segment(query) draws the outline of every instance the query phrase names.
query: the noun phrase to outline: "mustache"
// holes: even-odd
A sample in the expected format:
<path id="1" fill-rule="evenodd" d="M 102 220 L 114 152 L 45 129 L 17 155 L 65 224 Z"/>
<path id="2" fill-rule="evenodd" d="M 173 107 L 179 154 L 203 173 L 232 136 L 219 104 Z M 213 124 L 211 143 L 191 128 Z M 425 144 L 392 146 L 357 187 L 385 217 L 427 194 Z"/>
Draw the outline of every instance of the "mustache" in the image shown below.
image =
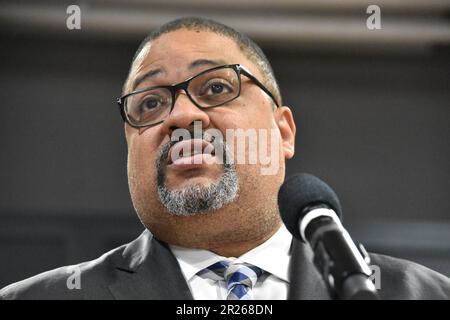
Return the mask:
<path id="1" fill-rule="evenodd" d="M 162 146 L 157 158 L 160 162 L 165 163 L 169 156 L 170 152 L 169 152 L 171 147 L 180 141 L 170 141 L 168 142 Z M 182 140 L 181 138 L 180 142 Z"/>

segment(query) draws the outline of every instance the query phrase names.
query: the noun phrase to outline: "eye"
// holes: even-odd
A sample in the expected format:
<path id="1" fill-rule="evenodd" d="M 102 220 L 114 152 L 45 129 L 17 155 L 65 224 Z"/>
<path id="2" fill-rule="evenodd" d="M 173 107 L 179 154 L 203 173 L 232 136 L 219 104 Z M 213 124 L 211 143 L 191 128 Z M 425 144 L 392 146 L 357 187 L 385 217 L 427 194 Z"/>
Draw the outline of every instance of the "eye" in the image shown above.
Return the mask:
<path id="1" fill-rule="evenodd" d="M 222 93 L 225 88 L 223 84 L 214 84 L 210 86 L 211 93 L 216 94 Z"/>
<path id="2" fill-rule="evenodd" d="M 142 112 L 147 112 L 155 109 L 162 106 L 164 104 L 164 100 L 162 97 L 155 95 L 151 96 L 148 96 L 143 99 L 139 106 L 139 111 Z"/>
<path id="3" fill-rule="evenodd" d="M 208 96 L 214 95 L 227 94 L 234 91 L 232 85 L 228 84 L 226 80 L 222 79 L 213 79 L 215 80 L 211 80 L 204 84 L 201 93 L 202 97 L 204 95 Z"/>

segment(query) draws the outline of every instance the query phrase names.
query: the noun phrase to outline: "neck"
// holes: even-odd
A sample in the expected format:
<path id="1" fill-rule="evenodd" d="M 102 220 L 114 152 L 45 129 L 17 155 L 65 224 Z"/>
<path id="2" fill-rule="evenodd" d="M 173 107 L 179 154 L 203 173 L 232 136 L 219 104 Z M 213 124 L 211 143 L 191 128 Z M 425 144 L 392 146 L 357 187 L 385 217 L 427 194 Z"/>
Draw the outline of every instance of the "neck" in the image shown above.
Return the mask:
<path id="1" fill-rule="evenodd" d="M 274 235 L 279 229 L 281 225 L 281 221 L 279 221 L 278 225 L 269 233 L 260 238 L 254 240 L 236 243 L 227 243 L 212 247 L 207 249 L 219 255 L 225 257 L 239 257 L 249 251 L 253 249 L 266 241 Z"/>

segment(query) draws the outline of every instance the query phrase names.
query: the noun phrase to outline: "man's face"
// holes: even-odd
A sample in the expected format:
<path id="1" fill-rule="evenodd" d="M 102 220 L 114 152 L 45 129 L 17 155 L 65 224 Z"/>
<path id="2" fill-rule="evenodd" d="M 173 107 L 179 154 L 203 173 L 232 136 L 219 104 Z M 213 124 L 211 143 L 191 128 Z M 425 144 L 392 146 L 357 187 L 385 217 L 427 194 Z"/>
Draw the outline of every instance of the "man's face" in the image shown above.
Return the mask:
<path id="1" fill-rule="evenodd" d="M 273 110 L 273 102 L 261 89 L 245 76 L 241 76 L 241 92 L 238 98 L 222 106 L 209 109 L 201 109 L 194 105 L 182 90 L 178 94 L 172 112 L 162 123 L 151 127 L 137 129 L 125 124 L 125 129 L 128 146 L 128 173 L 130 190 L 134 206 L 142 222 L 158 238 L 169 243 L 187 246 L 209 248 L 219 241 L 244 241 L 248 238 L 256 238 L 280 225 L 276 201 L 278 190 L 284 178 L 284 159 L 293 156 L 295 128 L 290 110 L 284 107 Z M 259 79 L 264 79 L 257 67 L 243 54 L 232 39 L 210 32 L 181 29 L 161 36 L 143 49 L 133 64 L 128 83 L 129 92 L 146 87 L 178 83 L 200 72 L 218 65 L 241 64 Z M 169 143 L 176 129 L 194 130 L 193 122 L 201 125 L 203 131 L 214 129 L 223 134 L 225 146 L 233 144 L 230 154 L 235 164 L 228 166 L 212 161 L 190 164 L 185 161 L 172 161 L 171 156 L 176 145 Z M 203 212 L 171 212 L 172 208 L 162 200 L 162 191 L 182 195 L 189 194 L 192 200 L 200 190 L 211 190 L 212 186 L 217 186 L 225 180 L 228 184 L 222 185 L 220 190 L 213 194 L 214 199 L 222 196 L 226 199 L 211 208 L 203 207 Z M 245 162 L 237 162 L 240 136 L 226 135 L 237 130 L 253 130 L 259 140 L 261 130 L 266 132 L 266 139 L 257 141 L 258 149 L 252 149 L 249 144 L 243 149 Z M 249 163 L 250 153 L 257 153 L 264 144 L 266 153 L 280 164 L 269 174 L 262 174 L 262 168 L 268 164 L 262 164 L 257 154 L 257 163 Z M 152 74 L 140 83 L 135 83 L 145 74 Z M 222 195 L 228 190 L 228 195 Z M 227 176 L 231 169 L 232 174 Z"/>

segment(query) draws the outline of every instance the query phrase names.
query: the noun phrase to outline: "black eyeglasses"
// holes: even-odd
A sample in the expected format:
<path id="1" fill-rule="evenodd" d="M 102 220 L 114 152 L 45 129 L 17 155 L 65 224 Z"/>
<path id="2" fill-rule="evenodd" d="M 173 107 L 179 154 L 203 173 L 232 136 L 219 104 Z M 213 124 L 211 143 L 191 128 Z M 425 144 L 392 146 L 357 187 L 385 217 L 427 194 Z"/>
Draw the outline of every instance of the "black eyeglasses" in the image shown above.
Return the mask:
<path id="1" fill-rule="evenodd" d="M 137 90 L 123 96 L 117 100 L 123 120 L 133 127 L 138 128 L 156 125 L 164 121 L 168 116 L 174 107 L 177 93 L 180 89 L 184 90 L 191 101 L 198 107 L 202 109 L 211 108 L 221 106 L 239 97 L 241 89 L 241 74 L 246 76 L 262 89 L 265 93 L 271 97 L 277 107 L 279 106 L 274 96 L 261 82 L 242 66 L 238 64 L 233 64 L 215 67 L 201 72 L 178 84 L 162 86 L 155 86 Z"/>

